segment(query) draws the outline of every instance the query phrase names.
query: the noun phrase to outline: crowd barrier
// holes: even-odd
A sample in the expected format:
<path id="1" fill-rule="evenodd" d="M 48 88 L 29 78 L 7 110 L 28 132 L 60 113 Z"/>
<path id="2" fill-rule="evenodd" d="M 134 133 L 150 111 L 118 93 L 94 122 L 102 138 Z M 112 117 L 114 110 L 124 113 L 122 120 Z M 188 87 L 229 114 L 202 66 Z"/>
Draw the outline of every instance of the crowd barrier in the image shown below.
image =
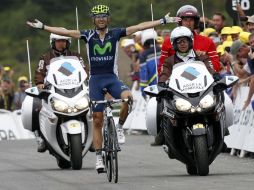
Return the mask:
<path id="1" fill-rule="evenodd" d="M 123 127 L 125 129 L 129 131 L 127 132 L 131 132 L 133 130 L 143 131 L 147 131 L 146 124 L 146 117 L 145 119 L 146 111 L 146 107 L 147 103 L 143 97 L 142 96 L 140 89 L 139 89 L 137 81 L 134 81 L 131 91 L 133 98 L 133 104 L 132 111 L 129 115 Z M 116 123 L 118 122 L 117 120 Z"/>
<path id="2" fill-rule="evenodd" d="M 247 98 L 249 90 L 249 87 L 240 87 L 237 92 L 237 96 L 235 101 L 234 104 L 234 120 L 233 125 L 229 127 L 230 136 L 225 137 L 225 143 L 227 144 L 228 148 L 237 149 L 241 151 L 240 157 L 244 156 L 243 152 L 247 151 L 248 152 L 254 152 L 254 112 L 251 104 L 248 106 L 246 110 L 242 110 L 244 103 Z M 254 98 L 252 96 L 252 102 Z"/>
<path id="3" fill-rule="evenodd" d="M 21 119 L 21 110 L 17 110 L 13 111 L 13 112 L 1 109 L 0 110 L 0 140 L 10 140 L 25 139 L 29 139 L 34 138 L 34 137 L 33 133 L 23 128 L 22 122 Z"/>

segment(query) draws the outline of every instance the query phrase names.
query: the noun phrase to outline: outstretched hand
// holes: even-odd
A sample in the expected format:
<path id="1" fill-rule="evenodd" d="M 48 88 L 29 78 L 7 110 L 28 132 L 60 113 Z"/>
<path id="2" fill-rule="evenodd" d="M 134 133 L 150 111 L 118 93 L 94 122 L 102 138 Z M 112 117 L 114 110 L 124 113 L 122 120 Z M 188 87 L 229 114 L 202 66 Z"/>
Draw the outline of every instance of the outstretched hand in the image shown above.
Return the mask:
<path id="1" fill-rule="evenodd" d="M 179 17 L 172 17 L 168 16 L 171 14 L 169 13 L 165 15 L 163 19 L 164 20 L 164 24 L 169 23 L 177 23 L 181 21 L 182 19 Z"/>
<path id="2" fill-rule="evenodd" d="M 27 21 L 26 24 L 31 27 L 33 28 L 40 29 L 44 29 L 44 24 L 40 21 L 37 19 L 35 19 L 35 22 L 33 22 Z"/>

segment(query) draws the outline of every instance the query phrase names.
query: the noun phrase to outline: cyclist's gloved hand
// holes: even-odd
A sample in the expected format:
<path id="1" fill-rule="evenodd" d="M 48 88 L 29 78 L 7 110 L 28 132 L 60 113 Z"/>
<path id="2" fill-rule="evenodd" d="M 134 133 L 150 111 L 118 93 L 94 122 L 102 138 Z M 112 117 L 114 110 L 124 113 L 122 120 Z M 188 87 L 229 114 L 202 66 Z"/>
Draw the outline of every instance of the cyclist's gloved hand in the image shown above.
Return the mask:
<path id="1" fill-rule="evenodd" d="M 181 21 L 181 18 L 179 17 L 172 17 L 168 16 L 171 14 L 170 13 L 166 14 L 160 21 L 161 21 L 161 24 L 166 25 L 164 24 L 171 23 L 177 23 Z"/>
<path id="2" fill-rule="evenodd" d="M 219 73 L 215 73 L 213 74 L 213 78 L 215 81 L 219 81 L 221 78 L 220 74 Z"/>
<path id="3" fill-rule="evenodd" d="M 159 81 L 158 86 L 165 88 L 167 88 L 169 86 L 165 83 L 167 82 L 160 82 Z"/>
<path id="4" fill-rule="evenodd" d="M 40 29 L 44 29 L 44 24 L 40 21 L 37 19 L 35 19 L 35 22 L 33 22 L 27 21 L 26 24 L 31 27 L 33 28 Z"/>

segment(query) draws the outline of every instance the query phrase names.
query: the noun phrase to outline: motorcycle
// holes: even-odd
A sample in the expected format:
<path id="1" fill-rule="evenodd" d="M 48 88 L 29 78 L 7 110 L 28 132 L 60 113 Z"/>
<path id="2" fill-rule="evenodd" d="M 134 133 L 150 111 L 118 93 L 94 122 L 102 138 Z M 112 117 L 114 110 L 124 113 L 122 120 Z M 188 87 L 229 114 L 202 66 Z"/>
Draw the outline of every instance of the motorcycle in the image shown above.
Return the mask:
<path id="1" fill-rule="evenodd" d="M 88 88 L 85 82 L 87 75 L 84 69 L 80 63 L 77 57 L 71 56 L 65 56 L 52 59 L 45 80 L 45 87 L 41 90 L 36 87 L 33 87 L 26 90 L 27 95 L 22 105 L 22 120 L 24 128 L 34 132 L 36 125 L 39 125 L 40 132 L 42 137 L 46 142 L 47 148 L 52 155 L 56 158 L 58 166 L 63 169 L 70 168 L 77 170 L 81 169 L 82 165 L 82 160 L 91 146 L 92 142 L 92 118 L 89 109 L 89 103 Z"/>
<path id="2" fill-rule="evenodd" d="M 159 130 L 163 130 L 165 141 L 164 149 L 170 159 L 176 159 L 185 164 L 188 174 L 195 175 L 205 176 L 209 174 L 209 166 L 221 151 L 223 146 L 224 138 L 228 125 L 232 124 L 232 101 L 229 105 L 230 99 L 223 91 L 232 86 L 238 81 L 238 77 L 234 76 L 227 76 L 218 81 L 214 81 L 213 77 L 208 71 L 203 62 L 194 61 L 188 64 L 184 63 L 176 64 L 173 68 L 172 74 L 167 84 L 167 86 L 163 87 L 155 85 L 146 87 L 144 92 L 153 97 L 148 103 L 147 108 L 146 122 L 149 134 L 156 136 Z M 158 100 L 160 106 L 155 109 Z"/>

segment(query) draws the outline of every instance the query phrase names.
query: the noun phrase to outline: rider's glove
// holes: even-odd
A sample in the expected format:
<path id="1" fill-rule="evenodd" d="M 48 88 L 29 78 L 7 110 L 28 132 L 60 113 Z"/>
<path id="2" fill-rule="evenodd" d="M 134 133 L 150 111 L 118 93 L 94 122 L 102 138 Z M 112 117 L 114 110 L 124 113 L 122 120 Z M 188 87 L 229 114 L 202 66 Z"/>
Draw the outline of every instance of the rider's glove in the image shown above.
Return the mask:
<path id="1" fill-rule="evenodd" d="M 41 29 L 43 30 L 44 28 L 44 24 L 40 21 L 37 19 L 35 19 L 35 22 L 27 22 L 28 25 L 34 28 Z"/>
<path id="2" fill-rule="evenodd" d="M 170 13 L 166 14 L 162 19 L 160 19 L 161 24 L 164 25 L 168 23 L 177 23 L 182 20 L 181 19 L 180 17 L 172 17 L 168 16 L 171 14 Z"/>
<path id="3" fill-rule="evenodd" d="M 165 82 L 160 82 L 159 81 L 158 86 L 165 88 L 169 87 L 168 86 Z"/>
<path id="4" fill-rule="evenodd" d="M 214 73 L 213 76 L 214 81 L 219 81 L 221 78 L 220 74 L 218 73 Z"/>

